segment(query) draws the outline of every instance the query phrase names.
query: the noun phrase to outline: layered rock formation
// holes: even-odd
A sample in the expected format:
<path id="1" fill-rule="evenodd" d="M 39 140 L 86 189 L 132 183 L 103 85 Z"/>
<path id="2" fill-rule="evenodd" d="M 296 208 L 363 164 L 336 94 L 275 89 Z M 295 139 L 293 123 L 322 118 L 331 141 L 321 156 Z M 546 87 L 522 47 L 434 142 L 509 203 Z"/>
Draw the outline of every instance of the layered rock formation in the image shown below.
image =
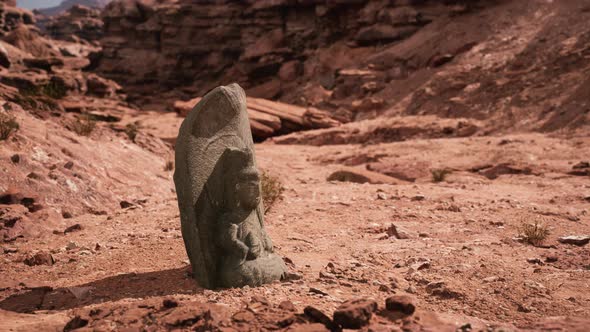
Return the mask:
<path id="1" fill-rule="evenodd" d="M 102 36 L 103 32 L 103 22 L 100 16 L 100 9 L 78 5 L 74 5 L 63 13 L 57 16 L 46 18 L 43 21 L 43 26 L 48 35 L 55 39 L 73 41 L 77 42 L 82 41 L 94 42 L 99 40 Z"/>
<path id="2" fill-rule="evenodd" d="M 124 193 L 135 183 L 142 183 L 141 188 L 150 188 L 136 195 L 144 196 L 165 188 L 169 181 L 158 177 L 158 173 L 167 174 L 164 167 L 169 157 L 169 147 L 160 140 L 139 130 L 124 132 L 124 125 L 113 125 L 124 117 L 138 112 L 123 101 L 124 96 L 119 94 L 121 88 L 116 83 L 93 73 L 84 73 L 80 69 L 88 63 L 87 56 L 90 51 L 98 48 L 84 44 L 55 40 L 47 37 L 35 26 L 32 13 L 23 9 L 0 4 L 0 88 L 0 164 L 5 173 L 0 182 L 0 239 L 11 241 L 51 227 L 61 227 L 62 220 L 83 213 L 103 214 L 119 208 L 119 202 L 127 198 Z M 128 169 L 142 161 L 154 165 L 151 179 L 158 183 L 153 186 L 133 175 L 124 175 L 123 169 Z M 117 159 L 129 163 L 125 166 L 106 165 L 106 161 Z M 104 188 L 117 188 L 125 188 L 124 192 L 104 194 Z M 98 153 L 96 147 L 100 140 L 106 154 Z M 170 187 L 160 193 L 169 192 Z M 105 174 L 104 167 L 110 168 Z"/>
<path id="3" fill-rule="evenodd" d="M 446 20 L 452 15 L 470 11 L 468 6 L 449 6 L 436 1 L 227 1 L 214 2 L 188 0 L 174 1 L 126 0 L 113 2 L 104 9 L 105 34 L 102 41 L 103 51 L 90 66 L 126 87 L 131 97 L 144 103 L 161 102 L 162 98 L 189 98 L 203 94 L 214 86 L 236 81 L 247 89 L 249 96 L 276 99 L 330 109 L 345 122 L 351 119 L 352 100 L 374 96 L 392 79 L 402 78 L 408 71 L 430 66 L 438 66 L 449 60 L 462 49 L 454 44 L 449 45 L 450 50 L 433 48 L 425 61 L 409 63 L 407 58 L 388 58 L 383 61 L 369 61 L 370 56 L 378 54 L 384 49 L 384 45 L 393 45 L 408 38 L 433 21 Z M 372 103 L 355 105 L 360 109 L 373 109 L 386 107 L 383 97 L 377 97 Z M 160 91 L 158 100 L 148 98 L 155 91 Z M 380 65 L 379 72 L 370 69 L 370 65 Z"/>
<path id="4" fill-rule="evenodd" d="M 35 22 L 34 15 L 29 11 L 25 9 L 15 7 L 15 1 L 8 0 L 6 1 L 0 1 L 0 36 L 1 36 L 13 30 L 19 26 L 23 24 L 32 24 Z"/>

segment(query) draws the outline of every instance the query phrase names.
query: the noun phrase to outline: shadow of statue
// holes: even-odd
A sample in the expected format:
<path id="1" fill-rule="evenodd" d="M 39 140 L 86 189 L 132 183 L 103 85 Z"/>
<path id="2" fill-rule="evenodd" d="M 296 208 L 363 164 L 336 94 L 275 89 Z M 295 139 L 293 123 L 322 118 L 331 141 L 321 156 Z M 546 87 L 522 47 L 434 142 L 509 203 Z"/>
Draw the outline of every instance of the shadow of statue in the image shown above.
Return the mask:
<path id="1" fill-rule="evenodd" d="M 133 299 L 154 296 L 163 296 L 175 294 L 191 294 L 202 293 L 203 289 L 197 285 L 190 275 L 190 266 L 185 267 L 159 271 L 140 273 L 129 273 L 112 276 L 80 285 L 53 289 L 49 286 L 33 288 L 10 296 L 0 302 L 0 309 L 22 313 L 29 313 L 39 310 L 65 310 L 110 301 L 116 301 L 128 298 Z"/>

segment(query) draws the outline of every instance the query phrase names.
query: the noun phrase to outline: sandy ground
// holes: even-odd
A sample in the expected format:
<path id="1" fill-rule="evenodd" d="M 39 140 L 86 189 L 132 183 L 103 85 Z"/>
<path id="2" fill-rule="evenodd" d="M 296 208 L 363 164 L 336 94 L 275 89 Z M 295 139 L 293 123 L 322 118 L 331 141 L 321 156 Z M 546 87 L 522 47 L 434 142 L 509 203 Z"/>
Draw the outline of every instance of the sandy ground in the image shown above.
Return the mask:
<path id="1" fill-rule="evenodd" d="M 590 178 L 566 174 L 589 152 L 587 138 L 556 138 L 531 134 L 506 137 L 483 137 L 459 139 L 420 140 L 368 146 L 331 146 L 317 147 L 264 144 L 256 146 L 260 167 L 281 179 L 286 189 L 281 200 L 274 205 L 265 218 L 277 252 L 294 263 L 289 267 L 303 279 L 252 288 L 223 290 L 203 290 L 190 279 L 188 262 L 182 240 L 175 194 L 150 199 L 147 203 L 108 215 L 84 215 L 68 220 L 72 224 L 81 224 L 81 230 L 65 234 L 46 233 L 37 238 L 27 238 L 3 245 L 0 288 L 0 330 L 27 330 L 34 327 L 60 330 L 76 314 L 98 308 L 118 307 L 133 308 L 165 299 L 219 304 L 233 312 L 241 310 L 252 297 L 263 297 L 275 305 L 289 299 L 299 311 L 310 304 L 330 315 L 344 300 L 371 297 L 381 303 L 392 294 L 414 294 L 419 310 L 431 311 L 459 326 L 469 323 L 482 328 L 502 325 L 535 330 L 550 317 L 561 317 L 559 326 L 566 327 L 570 317 L 590 317 L 590 247 L 561 244 L 556 239 L 561 236 L 590 234 L 588 210 L 590 191 Z M 330 182 L 325 179 L 344 164 L 362 166 L 367 162 L 395 166 L 397 161 L 407 166 L 406 171 L 418 175 L 416 181 L 395 185 Z M 519 226 L 537 220 L 548 226 L 550 233 L 541 248 L 517 242 Z M 530 174 L 507 174 L 491 180 L 470 169 L 486 164 L 495 165 L 504 163 L 520 168 L 530 168 Z M 56 261 L 54 265 L 29 266 L 23 263 L 24 257 L 36 251 L 50 251 Z M 429 169 L 448 168 L 454 170 L 443 182 L 433 183 Z M 391 223 L 409 238 L 401 239 L 385 234 Z M 94 320 L 91 324 L 106 323 L 120 327 L 114 315 Z M 570 328 L 582 330 L 583 324 L 574 325 Z"/>

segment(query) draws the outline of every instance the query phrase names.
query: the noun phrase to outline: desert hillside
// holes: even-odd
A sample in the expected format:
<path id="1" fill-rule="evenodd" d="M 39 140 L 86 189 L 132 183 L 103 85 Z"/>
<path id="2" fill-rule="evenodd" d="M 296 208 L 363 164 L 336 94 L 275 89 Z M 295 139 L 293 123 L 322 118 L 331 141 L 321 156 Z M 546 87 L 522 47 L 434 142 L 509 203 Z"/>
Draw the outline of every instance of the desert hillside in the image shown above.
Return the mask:
<path id="1" fill-rule="evenodd" d="M 560 1 L 456 0 L 330 0 L 226 1 L 160 0 L 64 1 L 60 10 L 33 12 L 17 7 L 15 1 L 0 0 L 0 274 L 0 331 L 119 331 L 126 330 L 269 331 L 586 331 L 590 323 L 590 216 L 589 107 L 590 103 L 590 2 L 583 0 Z M 176 189 L 173 180 L 175 146 L 180 125 L 208 90 L 235 82 L 246 90 L 248 115 L 262 179 L 266 229 L 288 269 L 287 279 L 257 287 L 206 290 L 194 280 L 182 237 Z"/>

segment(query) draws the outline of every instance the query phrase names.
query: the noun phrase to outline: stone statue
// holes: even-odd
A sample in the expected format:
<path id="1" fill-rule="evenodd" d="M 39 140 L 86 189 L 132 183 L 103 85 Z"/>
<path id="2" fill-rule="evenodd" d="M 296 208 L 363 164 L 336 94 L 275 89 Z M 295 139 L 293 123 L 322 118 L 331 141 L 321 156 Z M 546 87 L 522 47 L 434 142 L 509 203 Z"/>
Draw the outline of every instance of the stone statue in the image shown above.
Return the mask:
<path id="1" fill-rule="evenodd" d="M 182 234 L 195 277 L 201 286 L 208 288 L 227 287 L 255 286 L 283 278 L 286 268 L 281 258 L 273 252 L 273 247 L 264 227 L 263 209 L 260 190 L 260 177 L 257 169 L 244 92 L 237 84 L 215 88 L 201 100 L 188 115 L 181 125 L 176 144 L 176 166 L 174 177 L 180 211 Z"/>

